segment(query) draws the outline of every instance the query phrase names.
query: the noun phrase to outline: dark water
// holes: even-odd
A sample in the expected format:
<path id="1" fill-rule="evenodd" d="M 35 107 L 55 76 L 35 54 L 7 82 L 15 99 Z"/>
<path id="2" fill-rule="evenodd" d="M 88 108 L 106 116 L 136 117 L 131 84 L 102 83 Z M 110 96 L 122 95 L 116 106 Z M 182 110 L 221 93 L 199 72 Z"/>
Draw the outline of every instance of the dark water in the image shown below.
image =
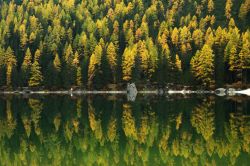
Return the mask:
<path id="1" fill-rule="evenodd" d="M 75 98 L 64 96 L 59 97 L 54 96 L 26 98 L 11 96 L 13 97 L 0 97 L 0 165 L 85 165 L 151 165 L 220 165 L 249 165 L 250 161 L 250 99 L 246 98 L 235 99 L 231 99 L 211 97 L 200 97 L 172 99 L 168 98 L 160 98 L 156 99 L 139 97 L 135 102 L 128 102 L 125 97 L 117 98 L 110 96 L 98 96 Z"/>

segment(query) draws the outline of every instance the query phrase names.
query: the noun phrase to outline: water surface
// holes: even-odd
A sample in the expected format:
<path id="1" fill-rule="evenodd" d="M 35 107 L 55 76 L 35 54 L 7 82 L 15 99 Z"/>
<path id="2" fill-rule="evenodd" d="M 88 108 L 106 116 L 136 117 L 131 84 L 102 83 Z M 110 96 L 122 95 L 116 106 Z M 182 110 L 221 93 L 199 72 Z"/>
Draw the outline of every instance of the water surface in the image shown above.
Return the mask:
<path id="1" fill-rule="evenodd" d="M 0 165 L 96 165 L 199 165 L 248 165 L 250 161 L 250 98 L 225 98 L 212 96 L 208 97 L 170 98 L 137 97 L 136 102 L 128 102 L 125 97 L 103 96 L 97 95 L 95 96 L 74 97 L 62 96 L 54 96 L 26 97 L 10 96 L 0 97 Z"/>

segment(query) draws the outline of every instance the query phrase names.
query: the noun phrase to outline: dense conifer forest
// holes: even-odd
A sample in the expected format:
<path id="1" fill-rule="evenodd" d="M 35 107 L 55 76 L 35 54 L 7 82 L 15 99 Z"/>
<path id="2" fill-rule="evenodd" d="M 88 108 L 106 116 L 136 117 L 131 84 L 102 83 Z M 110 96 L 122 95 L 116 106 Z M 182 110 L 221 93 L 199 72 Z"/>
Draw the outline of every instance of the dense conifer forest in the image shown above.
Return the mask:
<path id="1" fill-rule="evenodd" d="M 0 87 L 7 88 L 14 88 L 23 86 L 53 88 L 67 88 L 73 86 L 103 88 L 110 84 L 116 84 L 129 82 L 166 84 L 167 83 L 176 83 L 186 85 L 220 86 L 226 84 L 249 82 L 250 54 L 250 34 L 249 30 L 250 20 L 250 0 L 244 0 L 110 0 L 0 0 Z"/>

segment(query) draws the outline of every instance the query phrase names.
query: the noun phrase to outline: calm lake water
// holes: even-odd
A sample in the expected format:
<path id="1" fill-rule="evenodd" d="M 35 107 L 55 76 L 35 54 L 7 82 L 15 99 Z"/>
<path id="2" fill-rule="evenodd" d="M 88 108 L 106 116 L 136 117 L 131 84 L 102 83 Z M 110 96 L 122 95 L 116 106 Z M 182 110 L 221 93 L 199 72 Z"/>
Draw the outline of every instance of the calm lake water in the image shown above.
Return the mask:
<path id="1" fill-rule="evenodd" d="M 235 165 L 239 166 L 244 165 L 249 165 L 250 161 L 250 99 L 245 97 L 236 99 L 211 96 L 210 97 L 172 98 L 167 98 L 137 97 L 136 101 L 132 102 L 127 101 L 126 97 L 103 96 L 98 95 L 89 97 L 47 96 L 27 98 L 14 96 L 4 97 L 0 97 L 0 165 L 40 165 L 44 166 L 49 165 L 108 165 L 148 165 L 152 166 L 159 165 Z"/>

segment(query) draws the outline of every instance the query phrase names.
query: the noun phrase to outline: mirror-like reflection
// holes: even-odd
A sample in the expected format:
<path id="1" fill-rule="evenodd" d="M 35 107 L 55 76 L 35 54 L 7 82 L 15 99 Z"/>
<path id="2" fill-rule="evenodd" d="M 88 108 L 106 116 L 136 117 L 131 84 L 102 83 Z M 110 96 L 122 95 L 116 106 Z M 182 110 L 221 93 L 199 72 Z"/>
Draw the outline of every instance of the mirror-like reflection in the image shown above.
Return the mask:
<path id="1" fill-rule="evenodd" d="M 211 97 L 167 100 L 168 99 L 151 100 L 139 99 L 135 102 L 128 102 L 122 99 L 111 100 L 101 96 L 76 98 L 50 96 L 41 98 L 37 97 L 32 98 L 6 97 L 0 99 L 0 165 L 97 165 L 215 165 L 247 165 L 250 161 L 250 100 L 227 100 L 223 98 L 215 98 Z"/>

